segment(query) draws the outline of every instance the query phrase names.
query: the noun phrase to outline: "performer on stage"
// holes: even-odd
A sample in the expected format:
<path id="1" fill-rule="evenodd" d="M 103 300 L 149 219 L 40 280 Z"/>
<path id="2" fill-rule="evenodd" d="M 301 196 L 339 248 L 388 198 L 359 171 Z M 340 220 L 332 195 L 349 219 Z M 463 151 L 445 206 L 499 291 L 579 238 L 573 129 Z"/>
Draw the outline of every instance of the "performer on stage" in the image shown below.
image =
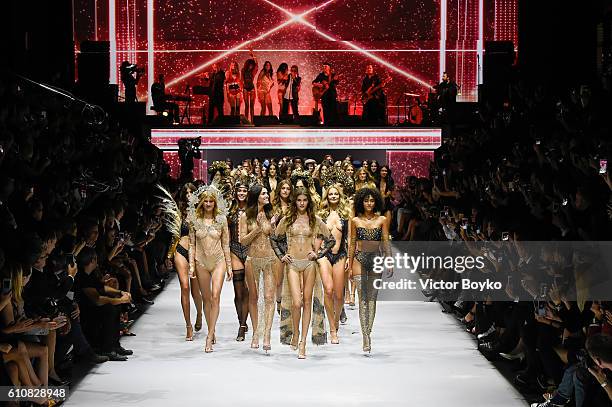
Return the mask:
<path id="1" fill-rule="evenodd" d="M 340 185 L 334 184 L 324 190 L 322 200 L 318 214 L 325 223 L 335 241 L 334 246 L 326 253 L 325 257 L 318 260 L 325 291 L 325 305 L 330 325 L 331 344 L 339 344 L 338 332 L 340 319 L 343 309 L 343 301 L 345 286 L 346 243 L 348 232 L 348 224 L 350 217 L 350 212 Z M 331 291 L 326 287 L 331 283 Z"/>
<path id="2" fill-rule="evenodd" d="M 354 176 L 355 182 L 355 192 L 362 188 L 366 187 L 368 188 L 372 188 L 376 189 L 376 185 L 374 180 L 365 166 L 363 166 L 356 171 Z"/>
<path id="3" fill-rule="evenodd" d="M 154 109 L 158 111 L 168 111 L 174 123 L 179 123 L 179 108 L 178 104 L 172 102 L 168 102 L 169 98 L 165 91 L 165 84 L 164 75 L 160 74 L 158 77 L 158 81 L 153 83 L 151 87 L 151 96 L 153 104 Z"/>
<path id="4" fill-rule="evenodd" d="M 263 331 L 263 348 L 267 353 L 271 348 L 271 330 L 274 314 L 275 283 L 273 269 L 273 265 L 276 259 L 275 254 L 271 246 L 270 235 L 273 231 L 273 227 L 270 221 L 272 217 L 272 205 L 270 204 L 268 190 L 259 184 L 254 184 L 249 190 L 247 200 L 247 208 L 240 218 L 240 243 L 248 248 L 248 256 L 245 263 L 247 282 L 249 289 L 249 312 L 251 316 L 253 331 L 251 347 L 255 349 L 259 347 L 259 338 Z M 264 295 L 264 310 L 258 310 L 258 299 L 260 295 Z"/>
<path id="5" fill-rule="evenodd" d="M 186 215 L 189 197 L 196 189 L 192 183 L 186 183 L 179 193 L 178 205 L 169 193 L 165 189 L 160 188 L 164 194 L 162 198 L 162 205 L 164 216 L 164 222 L 174 239 L 173 243 L 168 253 L 168 258 L 172 258 L 179 278 L 181 293 L 181 305 L 187 330 L 185 340 L 188 341 L 193 341 L 193 329 L 190 317 L 190 300 L 189 296 L 190 290 L 195 304 L 197 313 L 195 327 L 196 332 L 201 331 L 202 325 L 203 301 L 198 282 L 195 275 L 189 272 L 189 226 L 186 219 Z"/>
<path id="6" fill-rule="evenodd" d="M 216 323 L 219 313 L 220 296 L 223 284 L 223 279 L 227 274 L 227 281 L 231 280 L 233 276 L 229 243 L 230 239 L 227 221 L 227 208 L 221 192 L 214 186 L 208 186 L 204 185 L 191 195 L 189 202 L 188 215 L 188 220 L 191 225 L 189 240 L 189 265 L 191 274 L 196 273 L 202 294 L 206 311 L 208 330 L 204 352 L 209 353 L 213 351 L 213 345 L 216 341 L 215 334 Z"/>
<path id="7" fill-rule="evenodd" d="M 258 65 L 257 59 L 251 49 L 249 50 L 251 58 L 250 58 L 245 61 L 242 71 L 242 82 L 244 87 L 243 91 L 245 104 L 245 117 L 252 122 L 254 115 L 254 106 L 256 94 L 254 80 L 257 73 Z"/>
<path id="8" fill-rule="evenodd" d="M 285 92 L 283 96 L 282 104 L 281 115 L 287 115 L 289 106 L 291 104 L 292 114 L 296 119 L 299 115 L 298 105 L 299 101 L 299 94 L 301 86 L 301 78 L 298 72 L 298 65 L 292 65 L 290 71 Z"/>
<path id="9" fill-rule="evenodd" d="M 287 214 L 291 203 L 290 200 L 293 188 L 291 182 L 286 179 L 279 181 L 274 193 L 273 204 L 273 223 L 276 224 Z M 282 292 L 282 287 L 285 271 L 285 264 L 278 259 L 274 266 L 275 279 L 277 284 L 276 293 L 277 311 L 280 315 Z M 288 344 L 291 338 L 286 338 L 281 335 L 281 343 Z M 286 251 L 286 241 L 280 242 L 281 250 Z M 288 321 L 281 319 L 281 327 Z"/>
<path id="10" fill-rule="evenodd" d="M 125 103 L 134 103 L 138 102 L 136 92 L 137 85 L 145 70 L 135 64 L 132 64 L 128 61 L 122 61 L 120 68 L 121 80 L 124 85 L 125 91 Z"/>
<path id="11" fill-rule="evenodd" d="M 216 108 L 218 117 L 219 118 L 224 116 L 224 91 L 225 93 L 224 84 L 226 75 L 224 71 L 219 68 L 218 64 L 214 63 L 212 65 L 212 71 L 209 75 L 210 79 L 209 101 L 208 124 L 212 124 L 215 118 L 214 113 Z"/>
<path id="12" fill-rule="evenodd" d="M 371 349 L 371 335 L 376 309 L 377 291 L 374 287 L 374 280 L 380 278 L 380 274 L 374 273 L 373 266 L 375 256 L 392 256 L 389 241 L 389 232 L 386 217 L 379 215 L 383 209 L 383 201 L 379 192 L 374 188 L 364 187 L 356 192 L 354 206 L 355 216 L 351 219 L 350 226 L 347 267 L 351 276 L 357 287 L 359 300 L 359 314 L 363 343 L 363 351 L 369 353 Z"/>
<path id="13" fill-rule="evenodd" d="M 271 92 L 271 90 L 274 85 L 274 81 L 273 76 L 274 72 L 270 61 L 266 61 L 264 65 L 257 78 L 257 89 L 258 97 L 260 104 L 261 108 L 260 113 L 261 116 L 268 115 L 273 115 Z"/>
<path id="14" fill-rule="evenodd" d="M 323 65 L 323 72 L 319 73 L 317 77 L 312 81 L 313 85 L 318 84 L 322 93 L 321 98 L 325 125 L 332 125 L 337 124 L 338 117 L 337 104 L 337 92 L 336 87 L 338 83 L 338 76 L 333 72 L 330 64 L 326 62 Z"/>
<path id="15" fill-rule="evenodd" d="M 231 206 L 228 217 L 228 226 L 230 234 L 230 253 L 233 273 L 234 301 L 239 323 L 239 328 L 236 341 L 244 341 L 245 334 L 249 330 L 246 322 L 248 315 L 248 306 L 249 292 L 245 280 L 245 264 L 247 256 L 248 248 L 240 243 L 239 234 L 239 221 L 246 208 L 248 189 L 247 185 L 239 181 L 235 186 L 235 190 L 234 199 Z"/>
<path id="16" fill-rule="evenodd" d="M 242 94 L 243 84 L 241 79 L 240 72 L 238 65 L 236 61 L 232 61 L 226 74 L 226 90 L 228 98 L 228 102 L 230 105 L 230 116 L 239 116 L 242 100 Z"/>
<path id="17" fill-rule="evenodd" d="M 369 64 L 366 67 L 365 75 L 363 79 L 361 88 L 363 108 L 362 120 L 365 124 L 374 125 L 382 125 L 386 124 L 386 97 L 383 90 L 384 83 L 382 82 L 380 78 L 374 71 L 373 65 Z"/>
<path id="18" fill-rule="evenodd" d="M 283 100 L 287 85 L 289 77 L 289 68 L 288 64 L 283 62 L 279 66 L 277 72 L 277 95 L 280 109 L 282 108 Z"/>
<path id="19" fill-rule="evenodd" d="M 458 87 L 456 83 L 451 80 L 447 72 L 443 72 L 442 81 L 438 85 L 434 86 L 437 96 L 437 100 L 441 108 L 448 109 L 452 107 L 456 101 L 456 97 L 458 92 Z"/>
<path id="20" fill-rule="evenodd" d="M 334 239 L 321 219 L 315 215 L 315 207 L 308 191 L 304 188 L 296 188 L 293 193 L 292 202 L 288 215 L 281 219 L 277 227 L 272 241 L 275 253 L 287 266 L 288 295 L 291 299 L 292 337 L 291 346 L 294 351 L 299 348 L 298 358 L 303 360 L 306 356 L 306 341 L 313 310 L 313 292 L 316 286 L 320 292 L 320 284 L 316 284 L 316 275 L 317 259 L 322 258 L 335 243 Z M 313 334 L 318 336 L 312 339 L 317 343 L 325 343 L 324 317 L 321 312 L 321 302 L 317 299 L 314 308 L 317 312 L 313 321 Z M 287 242 L 287 250 L 283 251 L 278 242 L 284 237 Z M 299 329 L 301 319 L 302 325 L 301 336 Z M 283 289 L 283 300 L 287 297 Z"/>

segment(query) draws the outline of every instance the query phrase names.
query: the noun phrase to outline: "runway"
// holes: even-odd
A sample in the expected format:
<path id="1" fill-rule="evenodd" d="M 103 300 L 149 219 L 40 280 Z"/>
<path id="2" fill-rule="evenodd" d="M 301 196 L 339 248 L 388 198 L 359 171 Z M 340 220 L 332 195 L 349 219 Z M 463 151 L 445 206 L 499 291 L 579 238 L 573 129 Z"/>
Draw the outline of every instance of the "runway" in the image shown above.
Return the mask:
<path id="1" fill-rule="evenodd" d="M 506 407 L 527 405 L 521 396 L 475 348 L 474 341 L 460 329 L 451 316 L 441 313 L 439 304 L 420 302 L 379 302 L 372 338 L 372 354 L 366 357 L 362 352 L 357 309 L 347 309 L 348 323 L 340 328 L 340 344 L 317 347 L 308 342 L 306 360 L 297 360 L 297 353 L 278 341 L 278 319 L 276 315 L 273 331 L 272 354 L 267 357 L 262 350 L 250 350 L 250 330 L 244 343 L 234 341 L 238 326 L 233 303 L 233 290 L 231 282 L 226 282 L 223 289 L 215 350 L 210 355 L 203 352 L 205 333 L 199 333 L 192 342 L 184 342 L 185 329 L 180 308 L 178 278 L 173 278 L 146 313 L 138 320 L 132 329 L 138 336 L 122 339 L 122 346 L 135 350 L 128 362 L 109 362 L 96 366 L 72 391 L 66 406 L 173 406 L 183 404 L 214 406 L 321 406 L 491 406 Z"/>

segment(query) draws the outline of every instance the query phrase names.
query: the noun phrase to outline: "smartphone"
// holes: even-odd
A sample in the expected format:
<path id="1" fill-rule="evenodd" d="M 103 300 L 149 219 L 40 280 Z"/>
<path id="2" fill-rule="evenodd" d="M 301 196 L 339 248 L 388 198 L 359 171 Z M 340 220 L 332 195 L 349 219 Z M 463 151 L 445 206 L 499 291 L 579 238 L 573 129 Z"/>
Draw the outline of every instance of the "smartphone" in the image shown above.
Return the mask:
<path id="1" fill-rule="evenodd" d="M 603 159 L 599 160 L 600 167 L 599 170 L 599 174 L 606 174 L 607 172 L 607 159 Z"/>
<path id="2" fill-rule="evenodd" d="M 508 241 L 509 239 L 509 232 L 502 232 L 502 241 Z"/>
<path id="3" fill-rule="evenodd" d="M 71 253 L 65 255 L 65 265 L 74 267 L 75 263 L 76 265 L 76 260 L 74 255 Z"/>
<path id="4" fill-rule="evenodd" d="M 568 199 L 566 198 L 564 198 L 561 204 L 562 206 L 566 206 L 568 203 Z"/>
<path id="5" fill-rule="evenodd" d="M 535 143 L 536 145 L 540 145 L 541 144 L 541 140 L 539 139 L 537 139 Z"/>
<path id="6" fill-rule="evenodd" d="M 468 228 L 468 218 L 462 218 L 462 226 L 461 224 L 462 229 L 467 230 Z"/>
<path id="7" fill-rule="evenodd" d="M 446 214 L 444 211 L 441 211 L 439 217 L 442 218 L 440 219 L 445 218 Z"/>
<path id="8" fill-rule="evenodd" d="M 546 302 L 542 301 L 539 301 L 538 304 L 537 310 L 537 314 L 540 316 L 545 316 L 546 314 Z"/>
<path id="9" fill-rule="evenodd" d="M 6 295 L 11 292 L 12 288 L 12 280 L 9 278 L 4 278 L 2 281 L 2 294 L 5 295 Z"/>

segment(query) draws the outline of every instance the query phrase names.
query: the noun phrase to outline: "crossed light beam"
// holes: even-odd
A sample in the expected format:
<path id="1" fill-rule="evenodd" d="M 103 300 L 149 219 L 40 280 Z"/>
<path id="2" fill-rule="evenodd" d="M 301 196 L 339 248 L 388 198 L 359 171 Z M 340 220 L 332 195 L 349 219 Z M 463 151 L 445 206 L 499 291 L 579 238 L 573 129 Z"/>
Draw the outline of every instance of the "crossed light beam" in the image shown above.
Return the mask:
<path id="1" fill-rule="evenodd" d="M 304 19 L 303 16 L 298 16 L 269 0 L 261 0 L 278 9 L 286 14 L 297 22 L 301 23 L 314 30 L 316 34 L 330 41 L 337 42 L 341 42 L 350 47 L 356 50 L 360 53 L 372 59 L 378 63 L 422 85 L 428 88 L 431 87 L 431 84 L 406 71 L 401 69 L 387 61 L 364 49 L 356 45 L 350 41 L 343 40 L 339 40 L 321 31 L 314 25 Z"/>
<path id="2" fill-rule="evenodd" d="M 172 86 L 185 79 L 201 71 L 210 66 L 214 63 L 254 42 L 261 40 L 289 25 L 295 22 L 302 20 L 305 16 L 330 4 L 336 0 L 328 0 L 328 1 L 318 6 L 316 6 L 300 14 L 291 14 L 291 18 L 281 24 L 254 38 L 241 43 L 211 59 L 194 69 L 193 69 L 182 75 L 169 81 L 166 85 L 168 87 Z"/>
<path id="3" fill-rule="evenodd" d="M 171 86 L 203 70 L 214 63 L 254 42 L 261 40 L 289 25 L 296 22 L 304 25 L 310 28 L 318 35 L 330 41 L 336 42 L 340 42 L 357 51 L 363 55 L 413 81 L 414 81 L 427 88 L 431 87 L 431 84 L 412 74 L 396 66 L 372 53 L 362 48 L 350 41 L 340 40 L 328 34 L 318 30 L 316 26 L 307 21 L 304 17 L 327 6 L 336 0 L 329 0 L 304 12 L 299 14 L 295 14 L 269 0 L 261 0 L 284 13 L 290 18 L 287 21 L 256 37 L 239 44 L 215 57 L 194 69 L 168 82 L 167 86 Z"/>

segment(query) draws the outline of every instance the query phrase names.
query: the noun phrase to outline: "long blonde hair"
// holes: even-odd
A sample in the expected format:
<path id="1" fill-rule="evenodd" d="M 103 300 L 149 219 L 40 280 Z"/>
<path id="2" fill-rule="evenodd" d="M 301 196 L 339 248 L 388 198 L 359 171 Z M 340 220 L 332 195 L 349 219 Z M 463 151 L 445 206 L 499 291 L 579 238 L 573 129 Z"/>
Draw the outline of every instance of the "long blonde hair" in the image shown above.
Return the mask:
<path id="1" fill-rule="evenodd" d="M 210 192 L 203 192 L 200 197 L 198 204 L 196 208 L 196 217 L 202 219 L 204 216 L 204 208 L 203 203 L 206 198 L 211 198 L 214 200 L 215 204 L 213 211 L 213 219 L 216 220 L 220 213 L 219 206 L 218 207 L 217 197 L 214 193 Z"/>
<path id="2" fill-rule="evenodd" d="M 12 300 L 16 303 L 22 303 L 23 301 L 22 294 L 24 286 L 23 269 L 19 263 L 11 261 L 6 263 L 3 272 L 3 278 L 11 278 L 12 290 Z"/>
<path id="3" fill-rule="evenodd" d="M 355 172 L 354 177 L 355 187 L 355 191 L 357 191 L 362 188 L 367 187 L 372 188 L 376 188 L 376 185 L 372 176 L 368 170 L 363 167 L 361 167 Z M 366 173 L 366 179 L 365 181 L 361 181 L 358 176 L 362 173 Z"/>
<path id="4" fill-rule="evenodd" d="M 336 211 L 341 219 L 349 220 L 350 212 L 349 205 L 341 187 L 339 184 L 332 184 L 324 190 L 318 213 L 319 217 L 325 219 L 330 215 L 331 209 L 329 205 L 328 196 L 330 190 L 335 188 L 338 192 L 340 197 L 337 207 Z"/>

